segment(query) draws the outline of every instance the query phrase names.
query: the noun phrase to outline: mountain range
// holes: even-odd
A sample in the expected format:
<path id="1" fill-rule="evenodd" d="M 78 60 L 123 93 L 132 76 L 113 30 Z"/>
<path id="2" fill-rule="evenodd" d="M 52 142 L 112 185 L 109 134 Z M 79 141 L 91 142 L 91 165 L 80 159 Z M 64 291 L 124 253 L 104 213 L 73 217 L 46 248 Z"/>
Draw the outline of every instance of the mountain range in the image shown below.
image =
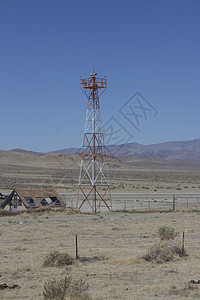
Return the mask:
<path id="1" fill-rule="evenodd" d="M 196 161 L 200 161 L 200 139 L 193 139 L 195 140 L 183 141 L 176 141 L 166 142 L 155 144 L 145 145 L 137 143 L 136 142 L 132 143 L 117 145 L 112 145 L 106 146 L 106 154 L 109 155 L 119 157 L 129 156 L 140 157 L 162 157 L 167 159 L 178 160 L 176 159 L 185 160 Z M 58 153 L 72 155 L 82 152 L 80 148 L 67 148 L 59 150 L 50 152 L 48 153 Z"/>

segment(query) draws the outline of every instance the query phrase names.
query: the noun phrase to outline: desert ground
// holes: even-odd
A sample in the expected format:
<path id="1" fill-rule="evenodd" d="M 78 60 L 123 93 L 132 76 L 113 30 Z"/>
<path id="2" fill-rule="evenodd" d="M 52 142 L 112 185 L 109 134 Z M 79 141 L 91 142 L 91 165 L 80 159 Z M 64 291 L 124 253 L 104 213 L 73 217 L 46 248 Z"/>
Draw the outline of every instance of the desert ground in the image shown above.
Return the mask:
<path id="1" fill-rule="evenodd" d="M 69 274 L 74 278 L 81 278 L 89 284 L 89 293 L 92 299 L 200 299 L 200 288 L 198 284 L 187 284 L 192 280 L 198 281 L 200 277 L 199 263 L 200 257 L 199 247 L 200 239 L 200 215 L 198 210 L 189 212 L 178 211 L 165 213 L 161 212 L 142 213 L 138 212 L 105 212 L 95 215 L 74 212 L 69 209 L 62 212 L 52 211 L 25 213 L 14 215 L 0 215 L 0 250 L 1 258 L 0 285 L 7 284 L 7 288 L 0 289 L 0 299 L 33 299 L 42 300 L 44 283 L 54 278 L 60 279 Z M 158 193 L 162 192 L 173 193 L 200 193 L 200 167 L 198 163 L 178 162 L 174 163 L 157 161 L 154 165 L 146 160 L 133 160 L 127 163 L 123 160 L 108 158 L 111 192 L 120 193 L 130 192 L 135 193 Z M 77 188 L 80 160 L 80 156 L 53 155 L 38 156 L 21 153 L 9 153 L 1 150 L 0 157 L 0 192 L 8 193 L 14 188 L 54 188 L 60 193 L 75 192 Z M 181 245 L 183 231 L 185 231 L 185 249 L 188 256 L 176 257 L 171 261 L 159 263 L 155 261 L 146 261 L 143 257 L 151 247 L 161 242 L 157 232 L 160 226 L 168 226 L 173 228 L 179 233 L 175 240 Z M 75 238 L 78 234 L 79 258 L 72 266 L 48 267 L 43 266 L 45 256 L 53 251 L 58 251 L 75 257 Z M 8 289 L 14 285 L 18 285 L 13 289 Z"/>
<path id="2" fill-rule="evenodd" d="M 188 282 L 192 280 L 198 281 L 200 277 L 199 265 L 200 255 L 199 249 L 200 233 L 200 213 L 150 213 L 146 214 L 126 213 L 106 213 L 98 215 L 77 214 L 66 212 L 45 212 L 25 213 L 15 216 L 2 216 L 0 220 L 1 247 L 0 245 L 1 260 L 0 283 L 5 283 L 9 286 L 18 285 L 15 289 L 5 289 L 0 291 L 0 299 L 43 299 L 43 288 L 44 282 L 70 274 L 75 278 L 81 278 L 89 284 L 89 293 L 92 299 L 194 299 L 200 299 L 200 288 L 197 283 L 188 287 Z M 177 257 L 172 261 L 160 263 L 147 261 L 142 258 L 154 244 L 159 243 L 159 238 L 156 232 L 160 226 L 171 226 L 179 233 L 176 239 L 177 243 L 181 244 L 183 230 L 185 230 L 185 250 L 189 256 Z M 75 234 L 78 235 L 79 258 L 86 258 L 85 261 L 77 260 L 72 266 L 50 267 L 43 266 L 45 255 L 55 250 L 64 253 L 68 253 L 75 258 Z"/>
<path id="3" fill-rule="evenodd" d="M 181 193 L 185 192 L 190 193 L 200 193 L 200 162 L 185 161 L 177 160 L 173 161 L 159 158 L 144 158 L 122 157 L 121 159 L 112 157 L 107 157 L 111 192 L 154 193 Z M 40 156 L 25 153 L 21 153 L 9 151 L 0 151 L 0 192 L 5 192 L 9 193 L 13 188 L 55 188 L 59 193 L 72 192 L 76 192 L 77 190 L 80 165 L 80 155 L 49 154 Z"/>

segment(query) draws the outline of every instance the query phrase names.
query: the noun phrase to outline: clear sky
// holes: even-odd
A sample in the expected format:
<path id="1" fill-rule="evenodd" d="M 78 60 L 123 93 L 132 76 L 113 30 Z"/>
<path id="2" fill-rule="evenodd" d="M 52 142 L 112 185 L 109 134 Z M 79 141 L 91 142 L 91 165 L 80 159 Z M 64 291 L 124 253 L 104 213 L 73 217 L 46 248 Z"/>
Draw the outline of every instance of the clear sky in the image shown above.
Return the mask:
<path id="1" fill-rule="evenodd" d="M 99 76 L 106 75 L 108 80 L 108 88 L 102 96 L 101 101 L 102 120 L 104 124 L 113 117 L 134 137 L 130 141 L 144 144 L 148 144 L 174 140 L 186 140 L 200 138 L 199 129 L 200 95 L 200 0 L 128 0 L 120 1 L 108 0 L 94 1 L 86 0 L 82 1 L 52 0 L 0 0 L 0 91 L 1 115 L 0 150 L 6 150 L 17 148 L 46 152 L 64 148 L 82 146 L 87 100 L 80 88 L 80 75 L 88 77 L 94 66 Z M 154 116 L 150 110 L 148 116 L 140 118 L 140 133 L 136 130 L 128 120 L 123 117 L 119 110 L 136 91 L 140 93 L 157 112 Z"/>

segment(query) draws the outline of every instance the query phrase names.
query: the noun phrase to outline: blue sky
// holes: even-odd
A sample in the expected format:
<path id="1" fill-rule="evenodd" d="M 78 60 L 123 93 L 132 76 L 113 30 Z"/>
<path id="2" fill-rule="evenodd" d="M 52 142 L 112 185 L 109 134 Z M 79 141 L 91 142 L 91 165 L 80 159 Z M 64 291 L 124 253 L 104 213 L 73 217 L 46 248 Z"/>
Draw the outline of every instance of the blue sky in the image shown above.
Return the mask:
<path id="1" fill-rule="evenodd" d="M 118 120 L 133 137 L 130 141 L 144 144 L 148 144 L 174 140 L 186 140 L 199 138 L 200 84 L 200 41 L 199 37 L 200 25 L 199 13 L 200 9 L 200 2 L 196 0 L 188 1 L 171 0 L 103 1 L 25 0 L 1 0 L 0 5 L 0 36 L 1 40 L 0 55 L 0 91 L 1 113 L 0 150 L 7 150 L 17 148 L 46 152 L 69 147 L 81 146 L 83 138 L 87 99 L 80 89 L 80 75 L 88 77 L 94 66 L 99 76 L 106 75 L 108 80 L 108 88 L 100 99 L 103 124 L 112 117 Z M 141 118 L 139 133 L 118 111 L 136 91 L 140 93 L 159 112 L 154 116 L 150 113 L 147 118 Z"/>

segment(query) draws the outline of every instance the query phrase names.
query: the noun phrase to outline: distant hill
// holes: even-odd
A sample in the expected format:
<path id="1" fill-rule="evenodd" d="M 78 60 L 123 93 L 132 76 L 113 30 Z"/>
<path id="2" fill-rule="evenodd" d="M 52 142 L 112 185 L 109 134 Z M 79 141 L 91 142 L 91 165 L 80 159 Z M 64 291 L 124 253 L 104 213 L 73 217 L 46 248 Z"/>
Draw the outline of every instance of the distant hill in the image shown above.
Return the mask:
<path id="1" fill-rule="evenodd" d="M 34 155 L 40 156 L 46 154 L 44 153 L 38 152 L 25 150 L 23 149 L 11 149 L 13 150 L 9 150 L 13 152 L 24 153 Z"/>
<path id="2" fill-rule="evenodd" d="M 0 167 L 5 166 L 17 166 L 46 168 L 50 168 L 73 169 L 79 169 L 80 167 L 81 158 L 80 155 L 67 155 L 60 153 L 54 153 L 39 155 L 35 154 L 38 152 L 28 153 L 32 151 L 0 151 Z M 107 156 L 107 162 L 109 167 L 114 168 L 123 168 L 127 166 L 118 158 L 116 157 Z"/>
<path id="3" fill-rule="evenodd" d="M 106 147 L 106 152 L 108 155 L 120 157 L 123 156 L 146 157 L 161 157 L 174 160 L 181 159 L 181 160 L 200 161 L 200 139 L 194 139 L 196 140 L 182 141 L 174 141 L 155 144 L 148 145 L 144 145 L 136 143 L 132 143 L 120 145 L 110 145 Z M 71 155 L 82 152 L 80 148 L 68 148 L 64 149 L 51 152 L 52 153 L 59 153 Z"/>
<path id="4" fill-rule="evenodd" d="M 39 155 L 35 152 L 31 153 L 24 151 L 0 151 L 0 161 L 1 173 L 3 173 L 12 170 L 24 168 L 25 169 L 35 168 L 39 168 L 44 170 L 51 169 L 58 169 L 63 170 L 74 169 L 79 170 L 80 168 L 81 155 L 78 154 L 74 155 L 68 155 L 60 153 L 55 153 Z M 181 159 L 172 159 L 166 158 L 159 156 L 140 156 L 127 155 L 118 157 L 107 156 L 106 159 L 109 169 L 118 170 L 147 170 L 151 169 L 158 170 L 176 170 L 199 171 L 200 169 L 200 161 L 185 160 Z"/>
<path id="5" fill-rule="evenodd" d="M 72 155 L 81 153 L 82 149 L 80 148 L 67 148 L 59 150 L 48 152 L 49 153 L 59 153 L 67 155 Z"/>
<path id="6" fill-rule="evenodd" d="M 199 171 L 200 169 L 200 161 L 196 161 L 177 159 L 169 159 L 161 157 L 155 157 L 157 156 L 151 157 L 146 157 L 126 156 L 121 156 L 120 158 L 121 162 L 125 164 L 130 169 L 137 170 L 135 169 L 148 170 L 148 169 L 155 170 L 162 170 L 191 171 Z"/>

